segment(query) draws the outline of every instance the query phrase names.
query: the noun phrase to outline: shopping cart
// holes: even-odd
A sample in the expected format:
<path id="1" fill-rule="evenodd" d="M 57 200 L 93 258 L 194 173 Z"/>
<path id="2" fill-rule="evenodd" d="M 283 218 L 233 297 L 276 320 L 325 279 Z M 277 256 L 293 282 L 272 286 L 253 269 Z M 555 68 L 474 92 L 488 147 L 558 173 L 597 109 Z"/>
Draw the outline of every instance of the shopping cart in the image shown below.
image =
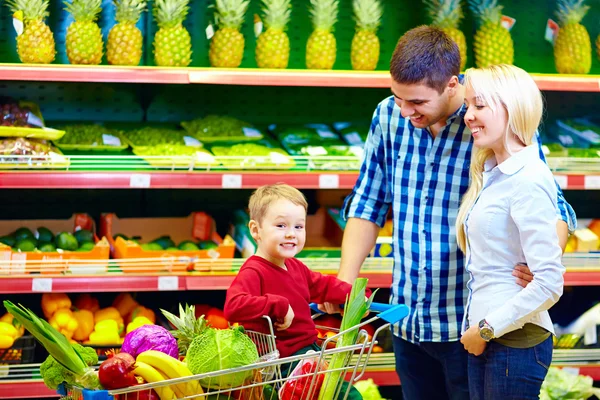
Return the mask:
<path id="1" fill-rule="evenodd" d="M 328 397 L 321 395 L 321 400 L 348 400 L 350 391 L 349 382 L 355 382 L 362 377 L 379 333 L 396 323 L 408 315 L 408 307 L 404 305 L 392 305 L 377 303 L 371 303 L 370 311 L 378 312 L 375 316 L 351 328 L 326 338 L 318 351 L 279 359 L 275 344 L 275 335 L 272 323 L 268 320 L 269 334 L 250 331 L 246 332 L 256 345 L 260 358 L 257 363 L 238 368 L 234 368 L 140 385 L 117 390 L 92 391 L 74 387 L 67 392 L 70 400 L 165 400 L 164 393 L 172 393 L 171 400 L 193 399 L 208 400 L 318 400 L 320 393 L 328 393 Z M 329 348 L 328 344 L 337 342 L 341 337 L 354 330 L 359 330 L 355 342 L 345 346 Z M 385 322 L 374 333 L 371 338 L 362 327 L 379 319 Z M 202 388 L 202 393 L 185 391 L 186 385 L 191 384 L 198 386 L 198 382 Z M 241 376 L 243 383 L 234 387 L 228 386 L 228 382 L 239 381 Z M 315 303 L 310 307 L 319 313 Z"/>

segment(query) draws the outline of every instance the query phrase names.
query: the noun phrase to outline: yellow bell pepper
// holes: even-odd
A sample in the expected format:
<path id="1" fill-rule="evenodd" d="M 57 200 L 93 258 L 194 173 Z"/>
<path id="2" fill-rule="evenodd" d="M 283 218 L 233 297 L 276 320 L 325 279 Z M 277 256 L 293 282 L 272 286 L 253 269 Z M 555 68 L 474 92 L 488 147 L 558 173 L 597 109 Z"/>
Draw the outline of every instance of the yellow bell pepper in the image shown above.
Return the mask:
<path id="1" fill-rule="evenodd" d="M 13 339 L 17 339 L 19 337 L 19 333 L 17 329 L 10 323 L 4 322 L 0 322 L 0 335 L 12 337 Z"/>
<path id="2" fill-rule="evenodd" d="M 94 330 L 94 316 L 92 312 L 88 310 L 84 309 L 80 309 L 80 310 L 73 312 L 73 316 L 78 322 L 78 326 L 77 330 L 73 333 L 73 339 L 80 341 L 84 341 L 88 339 L 90 335 Z"/>
<path id="3" fill-rule="evenodd" d="M 1 317 L 0 318 L 0 322 L 4 322 L 10 324 L 17 329 L 18 333 L 18 334 L 17 338 L 23 336 L 25 331 L 24 327 L 18 320 L 14 319 L 13 315 L 9 313 L 7 313 Z"/>
<path id="4" fill-rule="evenodd" d="M 41 303 L 42 309 L 44 314 L 47 319 L 51 318 L 56 311 L 60 309 L 70 309 L 72 304 L 70 298 L 66 294 L 62 293 L 43 293 Z"/>
<path id="5" fill-rule="evenodd" d="M 147 318 L 143 316 L 141 316 L 136 318 L 130 323 L 127 326 L 126 332 L 128 333 L 144 325 L 153 325 L 153 322 Z"/>
<path id="6" fill-rule="evenodd" d="M 116 322 L 118 329 L 119 334 L 124 333 L 124 322 L 119 312 L 116 308 L 112 307 L 108 307 L 99 310 L 94 313 L 94 319 L 96 324 L 103 321 L 107 320 L 111 320 Z"/>
<path id="7" fill-rule="evenodd" d="M 53 315 L 49 322 L 51 326 L 58 330 L 61 333 L 68 339 L 72 338 L 74 333 L 77 329 L 79 325 L 77 319 L 73 316 L 73 312 L 69 308 L 64 308 L 56 311 Z"/>
<path id="8" fill-rule="evenodd" d="M 119 333 L 120 327 L 116 321 L 111 319 L 107 319 L 99 322 L 95 324 L 94 331 L 89 335 L 89 339 L 86 344 L 105 346 L 120 344 L 121 342 L 120 334 Z"/>
<path id="9" fill-rule="evenodd" d="M 6 335 L 0 335 L 0 349 L 8 349 L 12 347 L 14 343 L 15 339 L 13 337 Z"/>
<path id="10" fill-rule="evenodd" d="M 124 318 L 128 315 L 139 305 L 129 293 L 121 293 L 113 300 L 112 306 L 118 310 L 122 318 Z"/>

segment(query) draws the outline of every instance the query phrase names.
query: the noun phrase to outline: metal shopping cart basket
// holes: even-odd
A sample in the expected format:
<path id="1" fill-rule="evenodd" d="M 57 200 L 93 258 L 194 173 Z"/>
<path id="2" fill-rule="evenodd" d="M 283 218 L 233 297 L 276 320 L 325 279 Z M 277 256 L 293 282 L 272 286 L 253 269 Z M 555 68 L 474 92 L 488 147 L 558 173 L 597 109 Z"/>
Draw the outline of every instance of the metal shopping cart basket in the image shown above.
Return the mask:
<path id="1" fill-rule="evenodd" d="M 270 334 L 246 331 L 256 345 L 260 358 L 258 362 L 247 366 L 217 371 L 191 376 L 140 385 L 117 390 L 91 391 L 75 387 L 68 389 L 68 399 L 73 400 L 178 400 L 189 399 L 212 400 L 317 400 L 321 392 L 329 394 L 325 398 L 322 394 L 321 400 L 348 400 L 351 386 L 347 382 L 354 382 L 360 379 L 364 373 L 373 347 L 377 342 L 377 337 L 380 332 L 399 321 L 408 315 L 408 307 L 404 305 L 391 305 L 372 302 L 370 310 L 378 313 L 373 317 L 353 327 L 325 339 L 319 351 L 278 359 L 275 344 L 275 335 L 269 319 Z M 359 330 L 355 344 L 334 348 L 328 348 L 330 344 L 352 330 Z M 374 333 L 370 340 L 366 331 L 360 328 L 378 319 L 385 321 Z M 232 375 L 246 377 L 240 385 L 231 388 L 221 382 L 233 382 Z M 184 390 L 190 384 L 198 386 L 198 382 L 203 389 L 192 392 Z M 334 363 L 337 368 L 329 368 Z M 317 305 L 311 305 L 314 310 Z"/>

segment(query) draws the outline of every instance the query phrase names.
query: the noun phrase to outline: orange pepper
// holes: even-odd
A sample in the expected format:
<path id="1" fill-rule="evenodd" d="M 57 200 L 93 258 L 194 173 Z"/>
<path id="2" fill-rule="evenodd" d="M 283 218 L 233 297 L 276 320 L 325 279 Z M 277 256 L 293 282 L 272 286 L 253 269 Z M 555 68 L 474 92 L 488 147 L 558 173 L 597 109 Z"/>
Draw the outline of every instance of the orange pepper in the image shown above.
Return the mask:
<path id="1" fill-rule="evenodd" d="M 42 309 L 44 314 L 47 319 L 52 317 L 55 312 L 60 309 L 70 309 L 72 304 L 70 298 L 66 294 L 62 293 L 43 293 L 41 303 Z"/>
<path id="2" fill-rule="evenodd" d="M 120 293 L 115 299 L 112 304 L 113 307 L 117 309 L 122 317 L 124 318 L 130 313 L 139 305 L 129 293 Z"/>
<path id="3" fill-rule="evenodd" d="M 50 325 L 56 329 L 61 333 L 68 339 L 72 338 L 74 333 L 77 329 L 79 325 L 77 319 L 73 316 L 73 312 L 67 308 L 61 308 L 55 312 L 49 321 Z"/>
<path id="4" fill-rule="evenodd" d="M 154 311 L 150 309 L 143 306 L 138 306 L 128 315 L 127 319 L 128 323 L 132 322 L 135 318 L 143 316 L 150 320 L 153 325 L 156 321 L 156 319 Z"/>
<path id="5" fill-rule="evenodd" d="M 91 311 L 93 313 L 100 309 L 98 299 L 86 293 L 87 294 L 82 294 L 78 296 L 74 304 L 76 308 L 81 310 L 83 309 Z"/>
<path id="6" fill-rule="evenodd" d="M 94 329 L 94 314 L 89 310 L 84 309 L 80 309 L 80 310 L 73 312 L 73 316 L 78 322 L 78 327 L 73 334 L 73 339 L 79 341 L 83 341 L 87 340 Z"/>

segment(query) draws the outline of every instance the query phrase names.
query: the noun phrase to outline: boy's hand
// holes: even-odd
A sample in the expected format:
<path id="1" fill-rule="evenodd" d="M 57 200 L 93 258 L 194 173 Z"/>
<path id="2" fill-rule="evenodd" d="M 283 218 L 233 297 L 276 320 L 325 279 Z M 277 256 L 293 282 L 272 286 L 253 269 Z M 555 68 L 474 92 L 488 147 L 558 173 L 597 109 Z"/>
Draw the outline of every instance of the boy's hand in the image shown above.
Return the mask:
<path id="1" fill-rule="evenodd" d="M 290 327 L 295 316 L 295 315 L 291 306 L 289 306 L 288 311 L 282 322 L 277 322 L 274 324 L 278 331 L 285 330 Z"/>

